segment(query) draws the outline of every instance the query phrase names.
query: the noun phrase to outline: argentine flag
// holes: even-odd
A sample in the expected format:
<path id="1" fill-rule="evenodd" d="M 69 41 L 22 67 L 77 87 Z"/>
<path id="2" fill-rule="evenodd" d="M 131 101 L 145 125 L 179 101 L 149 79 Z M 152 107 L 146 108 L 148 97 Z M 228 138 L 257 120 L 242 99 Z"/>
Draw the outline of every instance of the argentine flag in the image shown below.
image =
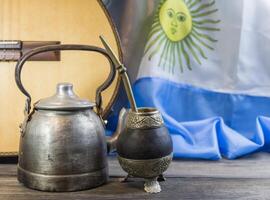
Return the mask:
<path id="1" fill-rule="evenodd" d="M 157 107 L 161 112 L 173 139 L 175 157 L 214 159 L 219 159 L 223 156 L 227 158 L 232 159 L 261 150 L 270 151 L 270 0 L 161 0 L 156 7 L 151 19 L 151 25 L 145 36 L 146 40 L 136 80 L 133 86 L 138 106 Z"/>

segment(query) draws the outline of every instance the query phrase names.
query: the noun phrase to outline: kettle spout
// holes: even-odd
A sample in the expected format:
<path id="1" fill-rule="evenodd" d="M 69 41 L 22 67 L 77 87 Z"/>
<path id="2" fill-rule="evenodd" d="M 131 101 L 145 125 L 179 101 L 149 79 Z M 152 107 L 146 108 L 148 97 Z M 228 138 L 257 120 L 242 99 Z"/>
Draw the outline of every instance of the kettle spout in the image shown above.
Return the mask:
<path id="1" fill-rule="evenodd" d="M 126 108 L 122 108 L 120 111 L 118 119 L 117 129 L 116 130 L 113 134 L 112 136 L 107 138 L 107 151 L 108 153 L 112 152 L 116 150 L 116 146 L 117 140 L 122 131 L 124 130 L 126 122 L 126 118 L 128 111 Z"/>

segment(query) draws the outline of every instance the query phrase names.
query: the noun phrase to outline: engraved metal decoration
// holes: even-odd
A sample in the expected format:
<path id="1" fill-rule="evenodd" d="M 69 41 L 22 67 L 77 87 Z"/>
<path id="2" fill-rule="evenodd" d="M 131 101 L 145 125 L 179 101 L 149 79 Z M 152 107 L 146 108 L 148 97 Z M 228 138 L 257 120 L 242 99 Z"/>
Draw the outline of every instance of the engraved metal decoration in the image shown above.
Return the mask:
<path id="1" fill-rule="evenodd" d="M 146 113 L 144 112 L 136 112 L 138 113 L 132 112 L 128 115 L 126 127 L 134 129 L 146 128 L 155 127 L 159 127 L 163 126 L 164 123 L 162 117 L 158 111 L 156 110 L 151 111 L 149 110 L 150 111 Z M 151 112 L 151 114 L 148 113 Z M 144 108 L 139 108 L 142 109 Z"/>
<path id="2" fill-rule="evenodd" d="M 165 171 L 166 171 L 170 164 L 172 160 L 172 154 L 165 157 L 155 159 L 137 160 L 133 159 L 129 159 L 118 156 L 118 159 L 120 164 L 124 171 L 125 171 L 130 175 L 136 177 L 147 178 L 151 178 L 156 177 L 163 173 Z"/>
<path id="3" fill-rule="evenodd" d="M 123 158 L 119 156 L 118 157 L 119 162 L 124 171 L 128 172 L 128 176 L 140 177 L 145 179 L 144 190 L 149 193 L 156 193 L 161 192 L 161 188 L 158 181 L 157 182 L 157 177 L 167 170 L 172 160 L 172 154 L 170 155 L 156 159 L 139 160 L 129 159 Z"/>

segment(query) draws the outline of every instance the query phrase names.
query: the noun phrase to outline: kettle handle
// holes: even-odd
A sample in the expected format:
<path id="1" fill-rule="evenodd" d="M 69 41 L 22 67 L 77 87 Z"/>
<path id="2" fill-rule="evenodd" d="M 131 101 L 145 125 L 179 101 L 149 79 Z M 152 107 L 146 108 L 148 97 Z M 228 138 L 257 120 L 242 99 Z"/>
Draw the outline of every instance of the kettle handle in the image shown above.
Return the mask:
<path id="1" fill-rule="evenodd" d="M 32 99 L 29 93 L 25 88 L 22 83 L 21 78 L 21 74 L 22 68 L 25 63 L 29 58 L 33 56 L 44 52 L 53 51 L 57 51 L 64 50 L 62 51 L 70 50 L 91 51 L 99 53 L 103 55 L 109 60 L 110 64 L 110 73 L 108 77 L 102 85 L 97 88 L 96 93 L 96 103 L 97 113 L 101 118 L 103 112 L 102 107 L 102 99 L 101 92 L 108 88 L 113 81 L 115 77 L 116 73 L 116 70 L 113 63 L 111 58 L 107 51 L 99 47 L 87 45 L 66 44 L 64 45 L 51 45 L 39 47 L 32 50 L 28 52 L 19 59 L 16 65 L 15 73 L 15 77 L 16 83 L 21 92 L 27 97 L 25 107 L 24 113 L 25 115 L 29 115 L 30 114 L 31 106 L 31 101 Z"/>

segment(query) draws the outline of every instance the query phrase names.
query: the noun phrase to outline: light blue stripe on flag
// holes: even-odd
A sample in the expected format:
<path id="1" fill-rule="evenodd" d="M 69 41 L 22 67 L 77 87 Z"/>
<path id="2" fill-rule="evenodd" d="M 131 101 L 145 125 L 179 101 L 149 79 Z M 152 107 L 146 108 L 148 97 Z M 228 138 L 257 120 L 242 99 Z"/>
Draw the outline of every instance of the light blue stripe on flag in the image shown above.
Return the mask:
<path id="1" fill-rule="evenodd" d="M 134 90 L 137 102 L 139 106 L 143 106 L 158 107 L 161 112 L 173 138 L 174 146 L 174 157 L 196 158 L 211 159 L 215 160 L 221 158 L 222 155 L 230 159 L 236 158 L 262 149 L 269 150 L 270 132 L 270 98 L 235 94 L 231 94 L 215 92 L 158 78 L 141 78 L 134 83 Z M 267 117 L 257 117 L 259 116 L 269 116 Z"/>

